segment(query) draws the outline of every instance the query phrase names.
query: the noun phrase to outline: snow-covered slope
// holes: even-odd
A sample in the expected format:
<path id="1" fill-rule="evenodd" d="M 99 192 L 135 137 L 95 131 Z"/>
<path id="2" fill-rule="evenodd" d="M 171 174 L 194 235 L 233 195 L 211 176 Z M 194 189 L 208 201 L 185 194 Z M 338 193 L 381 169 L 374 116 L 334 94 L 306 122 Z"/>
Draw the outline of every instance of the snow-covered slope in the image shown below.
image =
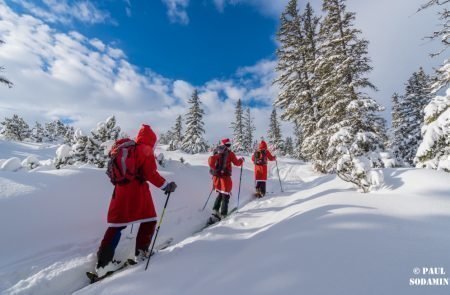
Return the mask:
<path id="1" fill-rule="evenodd" d="M 444 267 L 450 277 L 450 183 L 448 174 L 430 170 L 408 169 L 383 169 L 386 185 L 378 191 L 370 194 L 360 194 L 350 185 L 332 176 L 315 175 L 308 165 L 289 159 L 280 159 L 279 166 L 285 192 L 281 194 L 273 165 L 268 186 L 269 196 L 260 200 L 251 200 L 253 185 L 251 164 L 247 160 L 244 171 L 240 211 L 226 220 L 200 233 L 191 235 L 203 225 L 210 211 L 199 212 L 212 188 L 206 164 L 207 155 L 192 156 L 173 152 L 164 152 L 168 161 L 161 173 L 179 184 L 177 192 L 173 194 L 159 237 L 161 242 L 170 237 L 175 237 L 175 244 L 153 257 L 148 271 L 144 272 L 142 266 L 126 270 L 100 283 L 89 286 L 83 272 L 94 267 L 95 253 L 106 226 L 105 217 L 112 188 L 102 170 L 86 167 L 57 170 L 39 168 L 29 172 L 0 172 L 0 220 L 4 226 L 0 231 L 0 294 L 69 294 L 79 289 L 78 294 L 338 294 L 449 294 L 449 286 L 420 287 L 408 285 L 410 278 L 422 277 L 413 274 L 414 267 Z M 126 228 L 116 256 L 122 259 L 130 255 L 133 249 L 133 240 Z M 153 187 L 154 198 L 160 211 L 165 197 Z M 236 202 L 239 168 L 234 168 L 235 191 L 231 206 Z M 182 156 L 188 164 L 181 164 L 178 160 Z M 208 209 L 212 206 L 212 197 Z"/>

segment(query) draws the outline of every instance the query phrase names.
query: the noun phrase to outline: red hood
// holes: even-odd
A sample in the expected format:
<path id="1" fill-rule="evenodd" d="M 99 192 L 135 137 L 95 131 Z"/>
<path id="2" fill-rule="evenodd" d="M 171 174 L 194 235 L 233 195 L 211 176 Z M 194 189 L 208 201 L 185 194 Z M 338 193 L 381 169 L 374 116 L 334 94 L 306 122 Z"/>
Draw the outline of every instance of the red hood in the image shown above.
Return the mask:
<path id="1" fill-rule="evenodd" d="M 265 141 L 263 139 L 259 145 L 259 149 L 262 150 L 267 150 L 267 145 Z"/>
<path id="2" fill-rule="evenodd" d="M 153 149 L 155 145 L 157 140 L 157 136 L 156 135 L 149 125 L 145 125 L 143 124 L 137 135 L 136 139 L 136 143 L 141 144 L 150 145 Z"/>

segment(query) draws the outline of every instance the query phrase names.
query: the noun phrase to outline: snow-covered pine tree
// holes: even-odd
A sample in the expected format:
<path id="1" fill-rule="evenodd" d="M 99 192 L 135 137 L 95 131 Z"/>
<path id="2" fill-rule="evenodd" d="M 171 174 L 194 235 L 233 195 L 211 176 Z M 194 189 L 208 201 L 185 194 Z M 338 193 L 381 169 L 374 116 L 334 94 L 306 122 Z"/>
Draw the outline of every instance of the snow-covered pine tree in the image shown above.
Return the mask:
<path id="1" fill-rule="evenodd" d="M 25 121 L 24 119 L 20 117 L 16 114 L 14 114 L 12 118 L 5 118 L 3 122 L 0 123 L 3 127 L 1 131 L 1 133 L 6 139 L 11 140 L 22 141 L 31 136 L 31 132 L 29 126 Z"/>
<path id="2" fill-rule="evenodd" d="M 80 129 L 77 129 L 75 132 L 73 137 L 74 145 L 72 145 L 72 151 L 73 159 L 74 163 L 87 163 L 88 161 L 87 148 L 89 140 L 88 141 L 88 136 L 84 135 Z"/>
<path id="3" fill-rule="evenodd" d="M 183 116 L 179 115 L 176 120 L 175 124 L 170 132 L 167 133 L 170 135 L 169 143 L 169 147 L 168 150 L 170 151 L 174 151 L 180 149 L 183 141 L 183 128 L 182 117 Z"/>
<path id="4" fill-rule="evenodd" d="M 10 80 L 3 76 L 0 76 L 0 83 L 5 85 L 9 87 L 10 89 L 13 85 L 13 84 Z M 4 71 L 6 69 L 2 66 L 0 66 L 0 72 Z M 0 45 L 4 44 L 4 41 L 2 40 L 0 40 Z"/>
<path id="5" fill-rule="evenodd" d="M 435 169 L 439 169 L 450 172 L 450 88 L 448 88 L 445 95 L 434 97 L 425 109 L 425 124 L 422 130 L 423 141 L 419 147 L 415 160 L 418 167 L 423 167 Z M 431 56 L 436 57 L 450 48 L 450 12 L 448 8 L 449 0 L 430 0 L 420 8 L 423 9 L 433 6 L 443 6 L 439 13 L 439 18 L 442 22 L 442 26 L 438 31 L 434 32 L 431 38 L 440 40 L 444 46 L 441 51 Z M 441 89 L 450 85 L 450 59 L 446 59 L 443 64 L 436 72 L 432 87 L 434 95 Z"/>
<path id="6" fill-rule="evenodd" d="M 292 137 L 286 137 L 284 147 L 284 153 L 286 156 L 290 156 L 290 157 L 294 156 L 294 150 L 293 141 Z"/>
<path id="7" fill-rule="evenodd" d="M 185 119 L 186 125 L 186 129 L 183 140 L 181 148 L 184 152 L 192 154 L 204 152 L 208 151 L 208 145 L 206 141 L 203 137 L 203 135 L 205 132 L 203 119 L 204 111 L 201 107 L 201 102 L 197 90 L 194 90 L 193 94 L 191 98 L 188 102 L 191 105 Z"/>
<path id="8" fill-rule="evenodd" d="M 112 117 L 107 118 L 105 122 L 99 122 L 95 130 L 91 131 L 91 135 L 89 139 L 87 147 L 88 155 L 88 161 L 93 164 L 100 168 L 104 168 L 107 163 L 108 159 L 108 153 L 110 148 L 113 144 L 118 138 L 120 133 L 121 128 L 118 126 L 116 126 L 116 120 L 114 116 L 110 116 Z"/>
<path id="9" fill-rule="evenodd" d="M 446 52 L 450 46 L 450 11 L 448 7 L 450 0 L 428 0 L 425 4 L 421 6 L 420 10 L 426 9 L 434 6 L 438 7 L 442 7 L 438 13 L 441 24 L 440 28 L 434 32 L 429 38 L 434 39 L 440 40 L 443 45 L 443 47 L 439 52 L 431 54 L 432 57 L 437 57 Z M 439 69 L 436 70 L 436 75 L 433 82 L 432 88 L 434 93 L 443 88 L 450 85 L 450 59 L 447 58 Z"/>
<path id="10" fill-rule="evenodd" d="M 290 0 L 287 6 L 281 17 L 281 23 L 278 35 L 278 39 L 280 43 L 280 47 L 277 51 L 278 61 L 277 70 L 280 76 L 273 82 L 279 85 L 280 91 L 275 103 L 283 112 L 281 118 L 301 125 L 305 139 L 313 136 L 316 128 L 316 124 L 320 116 L 317 101 L 316 85 L 318 82 L 316 79 L 315 71 L 318 55 L 319 42 L 318 37 L 318 29 L 319 19 L 315 14 L 309 2 L 307 5 L 304 14 L 300 16 L 297 6 L 297 0 Z M 304 153 L 309 159 L 313 157 L 314 148 L 305 145 Z"/>
<path id="11" fill-rule="evenodd" d="M 270 117 L 270 121 L 268 133 L 268 142 L 270 147 L 275 153 L 279 155 L 283 155 L 284 149 L 284 144 L 280 126 L 277 115 L 276 108 L 274 108 L 272 112 Z"/>
<path id="12" fill-rule="evenodd" d="M 253 144 L 254 140 L 254 132 L 256 129 L 255 124 L 254 126 L 252 115 L 251 117 L 251 112 L 250 108 L 247 108 L 243 118 L 244 120 L 244 148 L 247 153 L 252 153 L 254 150 Z"/>
<path id="13" fill-rule="evenodd" d="M 75 143 L 73 140 L 74 138 L 75 130 L 73 126 L 66 126 L 66 130 L 63 138 L 63 142 L 71 146 Z"/>
<path id="14" fill-rule="evenodd" d="M 295 144 L 293 157 L 297 158 L 295 159 L 303 160 L 305 159 L 302 153 L 303 139 L 303 134 L 302 129 L 300 124 L 296 121 L 294 125 Z"/>
<path id="15" fill-rule="evenodd" d="M 168 145 L 170 142 L 170 138 L 169 138 L 170 136 L 169 135 L 170 131 L 166 131 L 168 132 L 161 133 L 159 139 L 159 143 L 163 145 Z M 122 136 L 121 138 L 123 138 Z"/>
<path id="16" fill-rule="evenodd" d="M 56 141 L 58 137 L 57 130 L 56 121 L 52 121 L 52 122 L 45 123 L 44 136 L 46 142 L 54 142 Z"/>
<path id="17" fill-rule="evenodd" d="M 236 104 L 235 113 L 235 118 L 233 122 L 231 123 L 231 127 L 233 130 L 233 150 L 236 152 L 241 153 L 246 151 L 245 142 L 245 138 L 244 129 L 245 131 L 243 112 L 241 99 L 239 99 Z"/>
<path id="18" fill-rule="evenodd" d="M 400 158 L 402 162 L 408 165 L 413 165 L 415 156 L 419 145 L 422 139 L 421 129 L 424 123 L 424 108 L 430 101 L 432 96 L 430 86 L 431 80 L 429 76 L 425 74 L 424 70 L 421 68 L 411 76 L 406 85 L 406 92 L 399 106 L 399 119 L 402 123 L 397 128 L 396 134 L 397 138 L 395 140 L 398 142 L 396 148 L 398 157 Z"/>
<path id="19" fill-rule="evenodd" d="M 418 149 L 415 161 L 417 167 L 442 170 L 450 172 L 450 87 L 444 96 L 435 96 L 430 103 L 425 109 L 425 124 L 422 130 L 423 140 Z"/>
<path id="20" fill-rule="evenodd" d="M 399 147 L 404 136 L 405 131 L 404 130 L 404 125 L 402 113 L 402 108 L 401 110 L 403 98 L 398 93 L 394 93 L 392 97 L 392 110 L 391 114 L 392 120 L 392 126 L 389 138 L 389 143 L 388 145 L 395 158 L 396 164 L 397 166 L 401 166 L 404 164 L 402 158 L 400 154 Z"/>
<path id="21" fill-rule="evenodd" d="M 44 128 L 43 128 L 41 123 L 37 122 L 35 122 L 35 126 L 32 129 L 31 133 L 31 137 L 34 142 L 40 143 L 43 141 L 44 135 Z"/>
<path id="22" fill-rule="evenodd" d="M 349 155 L 353 159 L 364 157 L 371 157 L 372 165 L 379 165 L 380 159 L 374 155 L 382 149 L 386 138 L 384 121 L 376 114 L 384 109 L 364 91 L 368 89 L 376 89 L 366 76 L 372 69 L 368 55 L 368 41 L 361 38 L 361 31 L 354 27 L 355 13 L 346 12 L 345 0 L 323 0 L 323 10 L 326 15 L 321 24 L 320 33 L 321 46 L 315 76 L 321 81 L 317 86 L 319 97 L 320 120 L 312 141 L 308 142 L 308 146 L 316 150 L 313 160 L 316 169 L 323 172 L 334 172 L 340 158 Z"/>

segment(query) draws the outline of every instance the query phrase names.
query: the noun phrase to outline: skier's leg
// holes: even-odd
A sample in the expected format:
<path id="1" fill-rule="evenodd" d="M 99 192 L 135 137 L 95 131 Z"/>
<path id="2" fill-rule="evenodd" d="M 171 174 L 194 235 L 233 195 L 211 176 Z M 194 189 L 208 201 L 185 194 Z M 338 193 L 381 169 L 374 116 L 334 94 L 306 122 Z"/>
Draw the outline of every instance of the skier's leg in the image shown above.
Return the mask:
<path id="1" fill-rule="evenodd" d="M 228 206 L 230 198 L 230 195 L 226 194 L 222 194 L 222 201 L 221 208 L 221 212 L 220 212 L 222 217 L 225 217 L 228 213 Z"/>
<path id="2" fill-rule="evenodd" d="M 149 222 L 145 222 L 140 224 L 137 236 L 136 237 L 135 255 L 137 256 L 139 254 L 139 250 L 141 250 L 145 252 L 148 251 L 153 235 L 154 234 L 157 222 L 156 221 L 153 221 Z"/>
<path id="3" fill-rule="evenodd" d="M 220 209 L 221 204 L 222 200 L 223 196 L 222 198 L 222 193 L 219 193 L 215 201 L 213 208 L 214 211 L 218 212 Z"/>
<path id="4" fill-rule="evenodd" d="M 119 242 L 121 235 L 121 231 L 126 227 L 109 227 L 106 231 L 103 239 L 97 253 L 97 268 L 103 267 L 107 265 L 113 259 L 115 250 Z"/>
<path id="5" fill-rule="evenodd" d="M 262 182 L 261 181 L 257 181 L 256 188 L 256 193 L 258 198 L 260 198 L 264 195 L 262 195 L 262 190 L 261 186 Z"/>
<path id="6" fill-rule="evenodd" d="M 266 194 L 266 182 L 261 182 L 261 190 L 262 196 L 265 196 Z"/>

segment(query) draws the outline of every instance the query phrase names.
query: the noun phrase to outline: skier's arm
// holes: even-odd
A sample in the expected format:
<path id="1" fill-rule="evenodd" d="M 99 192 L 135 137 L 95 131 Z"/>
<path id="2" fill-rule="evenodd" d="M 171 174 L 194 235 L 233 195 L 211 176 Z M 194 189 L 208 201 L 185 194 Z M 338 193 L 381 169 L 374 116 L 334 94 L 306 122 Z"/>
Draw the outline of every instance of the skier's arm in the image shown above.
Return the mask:
<path id="1" fill-rule="evenodd" d="M 252 162 L 255 163 L 255 155 L 253 153 L 252 158 Z"/>
<path id="2" fill-rule="evenodd" d="M 270 152 L 269 150 L 265 151 L 267 152 L 267 157 L 269 161 L 274 161 L 276 160 L 276 156 L 273 156 Z"/>
<path id="3" fill-rule="evenodd" d="M 157 167 L 156 160 L 153 154 L 149 154 L 145 159 L 143 167 L 143 176 L 146 181 L 148 181 L 157 187 L 162 189 L 163 188 L 167 185 L 166 179 L 162 177 L 157 170 Z"/>
<path id="4" fill-rule="evenodd" d="M 232 151 L 230 154 L 230 159 L 232 163 L 236 166 L 240 166 L 242 165 L 244 161 L 243 158 L 238 159 L 234 153 Z"/>

